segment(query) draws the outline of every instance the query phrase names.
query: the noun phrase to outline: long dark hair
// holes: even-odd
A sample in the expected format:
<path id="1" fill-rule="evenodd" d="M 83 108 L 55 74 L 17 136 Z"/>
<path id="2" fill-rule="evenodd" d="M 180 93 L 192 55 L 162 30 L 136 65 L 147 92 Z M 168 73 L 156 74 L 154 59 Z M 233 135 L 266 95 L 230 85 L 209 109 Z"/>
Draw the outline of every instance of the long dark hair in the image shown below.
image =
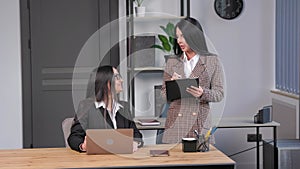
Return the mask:
<path id="1" fill-rule="evenodd" d="M 176 28 L 179 28 L 181 31 L 186 42 L 190 47 L 190 48 L 198 54 L 201 55 L 215 55 L 211 53 L 208 50 L 206 42 L 205 37 L 201 24 L 195 19 L 191 17 L 187 17 L 179 21 L 175 26 L 175 35 L 176 33 Z M 177 40 L 175 40 L 174 45 L 174 53 L 180 57 L 183 52 L 177 42 Z"/>
<path id="2" fill-rule="evenodd" d="M 107 120 L 107 111 L 109 99 L 109 95 L 113 96 L 115 93 L 114 76 L 113 67 L 109 65 L 105 65 L 107 66 L 102 66 L 98 67 L 95 76 L 95 98 L 97 102 L 101 102 L 102 101 L 105 103 L 106 107 L 103 113 L 104 119 L 104 123 L 106 128 L 108 128 L 106 118 Z M 110 83 L 110 91 L 109 88 L 108 83 L 109 85 Z"/>
<path id="3" fill-rule="evenodd" d="M 104 101 L 107 105 L 109 94 L 110 94 L 114 95 L 115 93 L 114 76 L 113 67 L 108 65 L 106 66 L 102 66 L 98 67 L 96 72 L 95 79 L 95 97 L 97 102 Z M 110 84 L 111 92 L 112 93 L 109 93 L 110 91 L 107 84 Z"/>

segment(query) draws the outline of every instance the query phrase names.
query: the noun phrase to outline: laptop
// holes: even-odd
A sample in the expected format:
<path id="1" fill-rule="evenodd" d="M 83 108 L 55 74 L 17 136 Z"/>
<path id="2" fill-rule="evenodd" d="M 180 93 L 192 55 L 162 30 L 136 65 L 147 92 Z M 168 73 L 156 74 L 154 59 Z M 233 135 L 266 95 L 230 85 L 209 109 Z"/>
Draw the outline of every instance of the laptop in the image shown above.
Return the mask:
<path id="1" fill-rule="evenodd" d="M 198 87 L 199 85 L 199 79 L 197 78 L 188 78 L 184 79 L 181 79 L 166 81 L 166 91 L 167 101 L 171 101 L 182 98 L 193 97 L 190 93 L 186 92 L 186 88 L 192 86 Z"/>
<path id="2" fill-rule="evenodd" d="M 86 132 L 86 137 L 87 135 L 86 142 L 86 153 L 90 155 L 91 154 L 129 154 L 133 153 L 133 129 L 87 129 Z"/>

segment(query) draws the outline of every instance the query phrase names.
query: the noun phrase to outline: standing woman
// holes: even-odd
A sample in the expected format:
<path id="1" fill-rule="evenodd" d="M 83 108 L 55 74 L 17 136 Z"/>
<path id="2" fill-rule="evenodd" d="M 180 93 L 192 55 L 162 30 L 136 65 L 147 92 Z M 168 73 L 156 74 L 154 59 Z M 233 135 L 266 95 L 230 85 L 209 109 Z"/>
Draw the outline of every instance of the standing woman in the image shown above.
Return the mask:
<path id="1" fill-rule="evenodd" d="M 133 151 L 136 151 L 139 146 L 140 148 L 143 144 L 142 135 L 136 126 L 132 118 L 129 110 L 129 106 L 126 102 L 122 102 L 118 100 L 118 95 L 123 89 L 122 85 L 123 81 L 121 76 L 117 70 L 117 69 L 111 66 L 100 66 L 96 71 L 95 78 L 95 82 L 94 95 L 80 102 L 78 108 L 77 113 L 74 119 L 74 123 L 71 128 L 71 133 L 68 138 L 68 143 L 71 149 L 81 152 L 86 151 L 86 129 L 108 129 L 129 128 L 133 128 L 134 142 Z"/>
<path id="2" fill-rule="evenodd" d="M 162 142 L 165 143 L 179 143 L 183 137 L 196 137 L 194 131 L 196 130 L 202 134 L 205 134 L 211 126 L 210 107 L 208 102 L 218 102 L 222 100 L 224 96 L 223 72 L 221 64 L 217 55 L 209 52 L 206 43 L 204 34 L 201 25 L 195 18 L 187 17 L 176 24 L 175 29 L 175 33 L 177 42 L 174 48 L 175 53 L 178 57 L 169 58 L 166 65 L 163 77 L 162 94 L 166 98 L 166 90 L 165 81 L 174 80 L 180 78 L 199 78 L 199 86 L 191 86 L 185 90 L 194 97 L 177 99 L 171 102 L 168 112 Z"/>

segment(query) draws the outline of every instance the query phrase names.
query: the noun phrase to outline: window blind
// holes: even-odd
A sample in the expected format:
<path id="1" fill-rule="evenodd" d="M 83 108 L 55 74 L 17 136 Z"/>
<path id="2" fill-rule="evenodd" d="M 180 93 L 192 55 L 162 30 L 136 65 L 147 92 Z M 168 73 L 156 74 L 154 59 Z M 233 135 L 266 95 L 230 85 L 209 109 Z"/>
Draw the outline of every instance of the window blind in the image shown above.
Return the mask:
<path id="1" fill-rule="evenodd" d="M 300 0 L 276 0 L 276 62 L 276 78 L 275 76 L 276 89 L 290 93 L 294 94 L 299 95 L 299 67 L 300 45 L 300 11 Z"/>

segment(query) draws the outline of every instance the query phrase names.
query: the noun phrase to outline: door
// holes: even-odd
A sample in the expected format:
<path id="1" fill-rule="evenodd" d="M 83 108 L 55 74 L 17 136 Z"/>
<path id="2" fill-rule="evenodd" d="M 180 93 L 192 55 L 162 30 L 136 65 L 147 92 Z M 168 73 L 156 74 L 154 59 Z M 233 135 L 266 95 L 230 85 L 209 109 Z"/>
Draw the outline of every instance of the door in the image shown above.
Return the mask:
<path id="1" fill-rule="evenodd" d="M 64 139 L 61 124 L 65 118 L 74 116 L 76 105 L 73 101 L 72 94 L 72 80 L 74 67 L 77 59 L 82 48 L 90 37 L 102 26 L 118 17 L 117 10 L 110 9 L 118 9 L 118 0 L 28 0 L 27 3 L 21 2 L 21 13 L 27 13 L 29 17 L 22 17 L 22 52 L 23 76 L 23 91 L 24 139 L 24 147 L 57 147 L 64 146 Z M 85 67 L 81 68 L 81 74 L 88 74 L 90 69 L 100 62 L 99 55 L 101 51 L 99 44 L 94 52 L 94 57 L 88 57 L 85 61 Z M 115 47 L 106 55 L 100 64 L 116 64 L 120 58 L 111 57 L 111 53 L 118 53 L 118 47 Z M 77 93 L 85 93 L 85 87 L 76 87 Z M 104 41 L 98 38 L 98 43 L 110 42 L 110 37 Z M 28 45 L 29 52 L 25 49 Z M 114 35 L 119 33 L 115 30 Z"/>

